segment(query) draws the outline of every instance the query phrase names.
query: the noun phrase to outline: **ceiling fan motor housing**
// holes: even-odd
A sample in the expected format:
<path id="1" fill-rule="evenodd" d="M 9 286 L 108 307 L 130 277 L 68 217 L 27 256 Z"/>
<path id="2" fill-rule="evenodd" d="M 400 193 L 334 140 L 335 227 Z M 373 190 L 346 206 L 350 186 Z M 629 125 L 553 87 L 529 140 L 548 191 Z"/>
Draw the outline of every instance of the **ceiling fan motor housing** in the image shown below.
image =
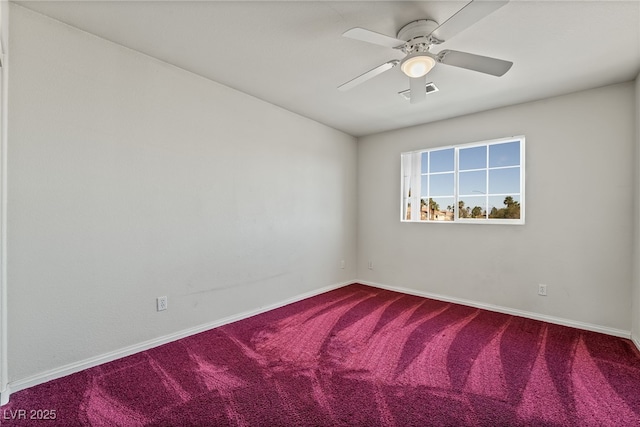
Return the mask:
<path id="1" fill-rule="evenodd" d="M 430 45 L 434 44 L 434 40 L 429 35 L 438 27 L 438 23 L 432 20 L 426 19 L 422 19 L 420 20 L 412 21 L 401 28 L 397 35 L 398 39 L 406 41 L 406 43 L 401 49 L 406 53 L 410 53 L 418 51 L 427 51 Z"/>

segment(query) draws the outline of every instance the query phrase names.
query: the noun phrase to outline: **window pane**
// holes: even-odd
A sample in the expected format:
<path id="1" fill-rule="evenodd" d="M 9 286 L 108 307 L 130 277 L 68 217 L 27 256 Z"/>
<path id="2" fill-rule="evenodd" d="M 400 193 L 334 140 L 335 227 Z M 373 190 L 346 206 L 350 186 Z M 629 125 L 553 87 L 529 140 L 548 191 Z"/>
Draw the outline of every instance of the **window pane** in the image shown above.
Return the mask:
<path id="1" fill-rule="evenodd" d="M 486 170 L 479 170 L 481 171 L 459 172 L 459 194 L 462 195 L 486 194 Z"/>
<path id="2" fill-rule="evenodd" d="M 430 185 L 429 192 L 429 196 L 433 197 L 442 196 L 452 196 L 454 193 L 454 173 L 449 173 L 445 174 L 431 175 L 429 177 Z"/>
<path id="3" fill-rule="evenodd" d="M 486 208 L 486 196 L 469 196 L 467 197 L 461 197 L 459 201 L 459 206 L 458 206 L 460 218 L 471 218 L 482 219 L 486 218 L 487 209 Z"/>
<path id="4" fill-rule="evenodd" d="M 453 221 L 454 215 L 453 211 L 454 207 L 454 197 L 437 197 L 435 198 L 425 198 L 421 200 L 421 220 L 440 221 Z"/>
<path id="5" fill-rule="evenodd" d="M 432 221 L 453 221 L 453 208 L 455 201 L 453 197 L 435 197 L 431 199 L 431 208 L 429 212 L 430 217 L 428 218 Z"/>
<path id="6" fill-rule="evenodd" d="M 479 147 L 467 148 L 459 150 L 459 169 L 462 170 L 477 169 L 486 168 L 487 164 L 487 146 L 481 146 Z"/>
<path id="7" fill-rule="evenodd" d="M 489 170 L 489 194 L 499 194 L 520 193 L 520 167 L 514 168 Z"/>
<path id="8" fill-rule="evenodd" d="M 425 152 L 421 154 L 421 173 L 428 173 L 428 152 Z"/>
<path id="9" fill-rule="evenodd" d="M 514 195 L 512 196 L 489 196 L 489 219 L 520 219 L 520 200 L 518 195 Z"/>
<path id="10" fill-rule="evenodd" d="M 423 175 L 422 177 L 421 175 L 421 181 L 420 196 L 423 197 L 427 197 L 428 195 L 428 177 L 427 175 Z"/>
<path id="11" fill-rule="evenodd" d="M 489 148 L 489 167 L 517 166 L 520 165 L 520 141 L 516 141 L 512 142 L 490 145 Z"/>
<path id="12" fill-rule="evenodd" d="M 437 197 L 432 199 L 433 203 L 435 203 L 435 211 L 431 213 L 433 214 L 431 220 L 444 221 L 453 221 L 454 217 L 454 197 Z"/>
<path id="13" fill-rule="evenodd" d="M 454 148 L 449 149 L 434 151 L 430 152 L 430 173 L 441 172 L 454 171 Z"/>

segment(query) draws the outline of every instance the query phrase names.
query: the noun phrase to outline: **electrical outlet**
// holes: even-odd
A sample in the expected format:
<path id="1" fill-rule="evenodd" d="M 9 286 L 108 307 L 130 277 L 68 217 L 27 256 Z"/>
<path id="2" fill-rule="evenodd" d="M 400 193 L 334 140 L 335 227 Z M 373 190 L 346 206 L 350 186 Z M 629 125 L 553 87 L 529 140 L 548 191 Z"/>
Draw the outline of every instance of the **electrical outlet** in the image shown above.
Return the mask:
<path id="1" fill-rule="evenodd" d="M 345 268 L 345 260 L 341 260 L 340 264 L 340 268 L 343 269 Z"/>
<path id="2" fill-rule="evenodd" d="M 539 284 L 538 287 L 538 295 L 543 296 L 547 296 L 547 285 L 545 284 Z"/>
<path id="3" fill-rule="evenodd" d="M 373 270 L 373 263 L 372 261 L 368 261 L 368 269 Z"/>
<path id="4" fill-rule="evenodd" d="M 160 311 L 167 310 L 168 305 L 168 301 L 167 296 L 157 297 L 157 311 Z"/>

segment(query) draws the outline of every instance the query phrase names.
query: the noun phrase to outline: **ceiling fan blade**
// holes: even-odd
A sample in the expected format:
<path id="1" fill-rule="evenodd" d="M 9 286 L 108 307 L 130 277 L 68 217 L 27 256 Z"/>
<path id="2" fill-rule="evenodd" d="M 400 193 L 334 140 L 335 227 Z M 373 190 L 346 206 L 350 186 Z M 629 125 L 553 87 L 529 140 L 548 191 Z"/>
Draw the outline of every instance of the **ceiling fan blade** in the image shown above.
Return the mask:
<path id="1" fill-rule="evenodd" d="M 426 73 L 424 76 L 415 78 L 410 78 L 410 103 L 413 104 L 421 102 L 426 99 Z"/>
<path id="2" fill-rule="evenodd" d="M 451 38 L 508 3 L 508 0 L 492 1 L 480 1 L 476 0 L 470 2 L 438 27 L 430 35 L 441 41 L 445 41 Z"/>
<path id="3" fill-rule="evenodd" d="M 345 37 L 370 43 L 386 47 L 393 48 L 397 48 L 402 47 L 405 43 L 405 41 L 401 40 L 382 34 L 365 29 L 357 27 L 349 30 L 342 34 Z"/>
<path id="4" fill-rule="evenodd" d="M 376 76 L 395 67 L 400 61 L 398 60 L 393 60 L 385 63 L 345 83 L 338 87 L 338 90 L 342 91 L 346 91 Z"/>
<path id="5" fill-rule="evenodd" d="M 505 74 L 510 69 L 513 64 L 512 62 L 458 51 L 450 50 L 443 50 L 437 54 L 436 58 L 438 62 L 448 65 L 467 69 L 499 77 Z"/>

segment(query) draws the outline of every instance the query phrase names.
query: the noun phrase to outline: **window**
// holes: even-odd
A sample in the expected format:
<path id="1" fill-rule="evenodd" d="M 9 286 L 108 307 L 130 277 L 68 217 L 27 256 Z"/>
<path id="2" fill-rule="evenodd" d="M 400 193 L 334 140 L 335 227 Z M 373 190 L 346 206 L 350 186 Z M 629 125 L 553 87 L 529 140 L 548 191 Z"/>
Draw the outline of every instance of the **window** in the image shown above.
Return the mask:
<path id="1" fill-rule="evenodd" d="M 402 221 L 423 222 L 459 222 L 505 224 L 524 224 L 524 154 L 525 138 L 521 136 L 496 140 L 405 153 L 401 154 L 402 188 Z"/>

